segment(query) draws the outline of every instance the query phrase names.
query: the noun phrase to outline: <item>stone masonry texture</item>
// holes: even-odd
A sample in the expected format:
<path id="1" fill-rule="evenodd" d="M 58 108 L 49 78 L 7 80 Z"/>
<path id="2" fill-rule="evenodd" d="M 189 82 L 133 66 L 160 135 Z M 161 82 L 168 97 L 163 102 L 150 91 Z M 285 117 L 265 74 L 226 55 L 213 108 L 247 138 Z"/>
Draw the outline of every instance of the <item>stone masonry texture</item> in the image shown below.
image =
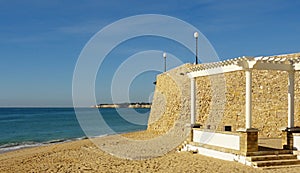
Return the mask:
<path id="1" fill-rule="evenodd" d="M 219 131 L 223 131 L 225 126 L 231 126 L 233 132 L 240 128 L 245 128 L 245 71 L 237 71 L 227 73 L 210 76 L 196 78 L 196 121 L 201 124 L 204 128 L 208 128 Z M 287 99 L 288 95 L 288 73 L 283 71 L 253 70 L 252 77 L 252 127 L 259 130 L 259 137 L 280 137 L 282 134 L 280 128 L 287 127 L 288 103 Z M 161 74 L 157 76 L 157 81 L 148 126 L 148 130 L 153 131 L 158 134 L 166 133 L 172 127 L 179 116 L 183 116 L 189 123 L 190 115 L 190 80 L 186 74 L 193 65 L 191 64 L 185 64 L 181 66 Z M 295 72 L 295 126 L 300 126 L 300 72 Z"/>

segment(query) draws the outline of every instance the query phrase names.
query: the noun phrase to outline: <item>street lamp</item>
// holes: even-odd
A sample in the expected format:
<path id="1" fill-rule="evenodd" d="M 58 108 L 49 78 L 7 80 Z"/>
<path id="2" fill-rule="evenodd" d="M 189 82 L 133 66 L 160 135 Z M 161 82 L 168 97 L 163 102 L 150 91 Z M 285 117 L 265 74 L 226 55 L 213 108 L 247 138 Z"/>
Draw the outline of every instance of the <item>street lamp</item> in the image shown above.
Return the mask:
<path id="1" fill-rule="evenodd" d="M 167 55 L 164 51 L 163 55 L 164 61 L 164 72 L 166 72 L 166 59 Z"/>
<path id="2" fill-rule="evenodd" d="M 199 35 L 197 31 L 196 33 L 195 31 L 194 36 L 196 40 L 196 59 L 195 64 L 198 64 L 198 37 Z"/>

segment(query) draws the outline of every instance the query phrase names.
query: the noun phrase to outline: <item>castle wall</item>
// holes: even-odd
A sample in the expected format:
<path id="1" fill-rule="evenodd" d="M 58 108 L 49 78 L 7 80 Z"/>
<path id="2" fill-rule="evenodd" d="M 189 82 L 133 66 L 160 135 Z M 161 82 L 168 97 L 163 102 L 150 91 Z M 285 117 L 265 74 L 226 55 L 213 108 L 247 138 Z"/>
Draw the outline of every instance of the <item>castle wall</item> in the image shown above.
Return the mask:
<path id="1" fill-rule="evenodd" d="M 186 123 L 190 122 L 190 80 L 187 76 L 188 69 L 192 64 L 185 64 L 181 66 L 161 74 L 157 76 L 156 85 L 149 118 L 148 123 L 148 130 L 153 132 L 157 134 L 161 134 L 166 133 L 174 126 L 174 122 L 179 119 L 179 115 L 181 118 L 181 120 L 186 121 Z"/>

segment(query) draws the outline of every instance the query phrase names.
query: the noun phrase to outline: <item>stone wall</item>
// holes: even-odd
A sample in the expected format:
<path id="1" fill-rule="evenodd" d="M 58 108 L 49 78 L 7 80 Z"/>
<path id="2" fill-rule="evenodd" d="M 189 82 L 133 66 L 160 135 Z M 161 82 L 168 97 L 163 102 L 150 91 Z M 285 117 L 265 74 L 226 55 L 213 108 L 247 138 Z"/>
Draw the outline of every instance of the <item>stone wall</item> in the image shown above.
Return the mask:
<path id="1" fill-rule="evenodd" d="M 157 134 L 162 134 L 167 132 L 174 126 L 174 122 L 179 119 L 179 115 L 183 121 L 190 122 L 190 81 L 187 75 L 188 69 L 192 64 L 186 64 L 181 66 L 161 74 L 157 76 L 156 86 L 152 103 L 151 110 L 148 123 L 148 130 L 153 132 Z"/>
<path id="2" fill-rule="evenodd" d="M 211 126 L 210 129 L 223 130 L 225 126 L 232 126 L 232 130 L 235 131 L 240 128 L 245 128 L 245 71 L 237 71 L 228 73 L 206 77 L 201 77 L 197 78 L 197 121 L 205 127 Z M 287 127 L 287 114 L 288 106 L 287 102 L 288 84 L 288 72 L 259 70 L 253 70 L 252 93 L 253 100 L 252 117 L 252 126 L 259 129 L 259 133 L 260 137 L 277 137 L 281 135 L 280 128 Z M 300 109 L 300 87 L 299 72 L 296 72 L 295 80 L 295 125 L 299 127 Z M 225 92 L 222 96 L 221 92 Z"/>
<path id="3" fill-rule="evenodd" d="M 245 128 L 245 71 L 237 71 L 206 77 L 200 77 L 196 78 L 197 99 L 196 104 L 196 121 L 206 128 L 215 129 L 220 131 L 224 130 L 224 126 L 232 126 L 232 132 L 240 128 Z M 287 127 L 287 113 L 288 107 L 287 103 L 288 83 L 288 72 L 259 70 L 253 70 L 253 80 L 252 82 L 253 88 L 252 98 L 253 96 L 252 126 L 259 129 L 259 137 L 278 137 L 282 134 L 279 128 Z M 184 116 L 188 123 L 190 118 L 190 81 L 186 74 L 191 64 L 186 64 L 162 74 L 157 77 L 157 82 L 149 120 L 148 130 L 154 131 L 158 134 L 165 133 L 174 125 L 174 121 L 178 119 L 178 116 Z M 295 126 L 300 126 L 300 72 L 296 72 L 295 77 Z"/>

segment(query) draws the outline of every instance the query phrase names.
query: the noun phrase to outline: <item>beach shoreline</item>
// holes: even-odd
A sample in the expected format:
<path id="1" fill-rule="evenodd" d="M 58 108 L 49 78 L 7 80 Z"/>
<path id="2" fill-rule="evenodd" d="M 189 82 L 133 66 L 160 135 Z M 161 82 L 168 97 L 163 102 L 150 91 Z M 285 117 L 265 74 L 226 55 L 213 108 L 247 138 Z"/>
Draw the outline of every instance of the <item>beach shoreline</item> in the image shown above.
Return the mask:
<path id="1" fill-rule="evenodd" d="M 16 144 L 15 145 L 11 144 L 11 145 L 8 144 L 0 146 L 0 155 L 4 153 L 11 152 L 24 149 L 51 145 L 59 144 L 76 141 L 88 139 L 87 140 L 98 138 L 113 136 L 118 135 L 124 135 L 128 137 L 134 137 L 136 136 L 131 134 L 147 132 L 144 130 L 139 130 L 137 131 L 127 132 L 111 134 L 106 134 L 98 136 L 89 137 L 85 136 L 73 138 L 60 139 L 52 140 L 44 142 L 39 142 L 41 143 L 36 142 Z"/>
<path id="2" fill-rule="evenodd" d="M 264 171 L 240 164 L 235 162 L 225 161 L 187 152 L 181 152 L 179 153 L 174 150 L 164 155 L 159 157 L 140 160 L 132 160 L 119 158 L 111 155 L 101 150 L 88 139 L 79 140 L 66 142 L 17 150 L 0 154 L 0 172 L 274 172 L 280 172 L 284 171 L 293 172 L 299 172 L 300 168 L 288 168 Z M 134 138 L 138 138 L 146 133 L 142 131 L 125 134 L 124 135 Z M 113 135 L 109 138 L 118 138 L 118 135 Z M 99 140 L 106 140 L 107 137 L 100 137 Z"/>
<path id="3" fill-rule="evenodd" d="M 44 142 L 39 142 L 41 143 L 35 142 L 31 142 L 19 143 L 11 143 L 0 146 L 0 155 L 4 153 L 11 152 L 15 151 L 29 148 L 33 148 L 43 146 L 53 145 L 58 144 L 75 141 L 87 139 L 89 138 L 85 136 L 81 137 L 75 138 L 62 139 L 52 140 Z M 105 136 L 107 135 L 102 135 Z M 101 137 L 103 136 L 98 136 Z"/>

